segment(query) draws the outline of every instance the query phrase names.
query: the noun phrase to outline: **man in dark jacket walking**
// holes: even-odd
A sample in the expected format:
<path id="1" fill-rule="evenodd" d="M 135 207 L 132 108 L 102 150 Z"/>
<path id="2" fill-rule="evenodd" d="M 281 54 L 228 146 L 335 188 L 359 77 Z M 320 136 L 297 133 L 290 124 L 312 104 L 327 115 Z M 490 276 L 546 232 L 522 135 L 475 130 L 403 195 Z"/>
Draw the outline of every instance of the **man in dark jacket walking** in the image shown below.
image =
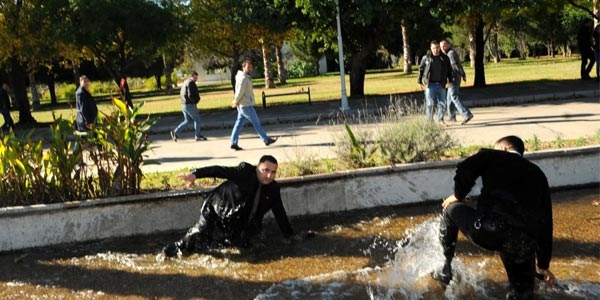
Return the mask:
<path id="1" fill-rule="evenodd" d="M 268 211 L 272 211 L 283 235 L 287 239 L 298 239 L 290 224 L 281 199 L 279 184 L 274 180 L 277 169 L 277 161 L 273 156 L 265 155 L 259 161 L 257 166 L 244 162 L 235 167 L 212 166 L 196 169 L 189 173 L 177 176 L 192 185 L 197 178 L 214 177 L 228 179 L 213 190 L 201 207 L 199 221 L 190 229 L 182 239 L 164 248 L 162 253 L 167 257 L 177 256 L 182 252 L 193 253 L 211 247 L 214 229 L 218 228 L 225 236 L 225 242 L 235 246 L 248 247 L 248 238 L 261 233 L 263 217 Z"/>
<path id="2" fill-rule="evenodd" d="M 90 92 L 90 87 L 91 83 L 88 77 L 84 75 L 81 75 L 79 81 L 80 81 L 80 85 L 76 92 L 76 109 L 77 113 L 76 118 L 76 126 L 78 131 L 86 131 L 91 130 L 93 126 L 96 121 L 98 113 L 98 109 L 95 101 L 92 96 Z"/>
<path id="3" fill-rule="evenodd" d="M 453 79 L 453 74 L 450 60 L 445 54 L 441 52 L 440 44 L 435 40 L 430 43 L 431 52 L 423 57 L 419 68 L 418 83 L 421 89 L 425 89 L 426 111 L 426 116 L 428 121 L 433 121 L 433 106 L 437 100 L 437 121 L 443 123 L 444 112 L 446 111 L 446 97 L 447 99 L 446 85 L 452 85 Z"/>
<path id="4" fill-rule="evenodd" d="M 10 113 L 11 104 L 9 95 L 8 93 L 9 87 L 8 83 L 3 82 L 0 91 L 0 112 L 4 119 L 4 124 L 1 129 L 6 130 L 14 129 L 15 125 Z"/>
<path id="5" fill-rule="evenodd" d="M 580 51 L 581 57 L 580 73 L 581 79 L 586 80 L 591 79 L 590 75 L 589 75 L 596 61 L 594 53 L 593 42 L 593 37 L 594 23 L 592 19 L 586 18 L 582 23 L 577 35 L 577 39 L 578 47 Z"/>
<path id="6" fill-rule="evenodd" d="M 445 199 L 442 204 L 444 210 L 440 230 L 440 238 L 446 260 L 442 270 L 434 273 L 433 277 L 445 285 L 452 280 L 451 264 L 454 254 L 459 230 L 473 243 L 485 249 L 498 252 L 506 270 L 511 289 L 507 295 L 506 299 L 533 299 L 534 283 L 537 272 L 547 284 L 553 285 L 556 280 L 549 267 L 552 255 L 553 231 L 551 198 L 547 179 L 539 167 L 522 157 L 524 150 L 523 140 L 515 136 L 506 136 L 497 141 L 494 149 L 484 149 L 458 164 L 455 177 L 454 194 Z M 464 202 L 466 197 L 480 176 L 483 186 L 475 208 Z"/>
<path id="7" fill-rule="evenodd" d="M 184 119 L 175 129 L 170 132 L 171 137 L 173 141 L 177 142 L 178 134 L 187 124 L 193 121 L 195 132 L 195 141 L 204 141 L 208 139 L 201 135 L 201 125 L 199 112 L 197 106 L 200 100 L 200 97 L 196 82 L 198 78 L 198 73 L 194 70 L 190 77 L 183 84 L 180 91 L 180 95 L 183 115 L 184 115 Z"/>

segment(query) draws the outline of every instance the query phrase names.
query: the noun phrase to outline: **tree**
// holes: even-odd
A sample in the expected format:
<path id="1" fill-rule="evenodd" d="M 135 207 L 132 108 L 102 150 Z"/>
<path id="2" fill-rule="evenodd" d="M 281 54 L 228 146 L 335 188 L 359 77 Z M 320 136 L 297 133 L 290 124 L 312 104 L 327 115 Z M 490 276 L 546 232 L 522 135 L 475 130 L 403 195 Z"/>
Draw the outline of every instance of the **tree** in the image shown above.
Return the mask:
<path id="1" fill-rule="evenodd" d="M 82 48 L 84 52 L 88 51 L 92 53 L 95 61 L 107 70 L 117 85 L 122 77 L 126 77 L 139 62 L 148 67 L 163 55 L 156 49 L 161 49 L 165 44 L 170 33 L 174 29 L 176 21 L 171 11 L 152 2 L 144 0 L 130 0 L 126 1 L 112 0 L 100 1 L 72 0 L 72 12 L 71 19 L 75 44 Z"/>
<path id="2" fill-rule="evenodd" d="M 484 50 L 486 38 L 486 24 L 488 34 L 496 23 L 500 17 L 502 12 L 507 9 L 518 9 L 532 4 L 533 0 L 526 0 L 517 2 L 510 0 L 474 0 L 476 1 L 460 0 L 445 1 L 439 0 L 426 0 L 422 3 L 425 7 L 430 9 L 435 17 L 442 18 L 447 24 L 451 24 L 455 22 L 463 22 L 470 29 L 474 42 L 474 59 L 472 60 L 475 70 L 474 87 L 486 87 L 484 64 Z"/>
<path id="3" fill-rule="evenodd" d="M 31 107 L 27 95 L 26 88 L 28 80 L 32 91 L 32 98 L 35 104 L 39 104 L 35 84 L 35 73 L 41 65 L 51 66 L 62 50 L 68 48 L 63 37 L 65 25 L 60 16 L 66 13 L 69 6 L 67 0 L 51 0 L 47 1 L 37 0 L 27 1 L 17 0 L 0 2 L 0 35 L 5 44 L 0 51 L 0 63 L 4 64 L 9 71 L 9 80 L 15 96 L 19 112 L 19 126 L 26 127 L 36 123 L 31 113 Z"/>
<path id="4" fill-rule="evenodd" d="M 339 5 L 343 45 L 345 54 L 348 58 L 350 74 L 350 97 L 359 97 L 364 95 L 364 80 L 368 64 L 375 56 L 380 45 L 395 44 L 394 41 L 400 39 L 402 15 L 408 12 L 403 10 L 404 1 L 370 0 L 365 1 L 340 1 Z M 334 1 L 302 0 L 296 0 L 296 5 L 302 9 L 303 14 L 309 18 L 312 30 L 317 33 L 318 37 L 326 46 L 337 49 L 336 41 L 335 18 L 336 9 Z"/>

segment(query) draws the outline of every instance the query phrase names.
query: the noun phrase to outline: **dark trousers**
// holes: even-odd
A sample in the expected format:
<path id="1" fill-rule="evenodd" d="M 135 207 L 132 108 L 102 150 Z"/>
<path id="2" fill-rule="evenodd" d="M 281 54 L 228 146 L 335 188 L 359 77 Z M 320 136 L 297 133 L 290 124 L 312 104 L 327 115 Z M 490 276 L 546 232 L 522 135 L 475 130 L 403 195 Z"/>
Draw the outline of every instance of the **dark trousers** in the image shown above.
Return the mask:
<path id="1" fill-rule="evenodd" d="M 1 127 L 6 128 L 13 128 L 14 126 L 14 122 L 10 114 L 10 111 L 7 109 L 0 109 L 0 114 L 3 116 L 4 120 L 4 125 Z"/>
<path id="2" fill-rule="evenodd" d="M 596 61 L 594 52 L 590 49 L 585 49 L 587 50 L 582 49 L 581 52 L 581 58 L 580 75 L 582 79 L 590 78 L 590 76 L 589 75 Z"/>
<path id="3" fill-rule="evenodd" d="M 483 215 L 465 203 L 453 203 L 444 211 L 440 227 L 440 238 L 447 261 L 451 261 L 454 256 L 458 234 L 459 230 L 473 243 L 485 249 L 498 252 L 506 270 L 511 287 L 519 292 L 533 291 L 535 278 L 535 253 L 536 243 L 530 236 L 521 230 L 504 222 L 502 218 L 489 214 Z"/>
<path id="4" fill-rule="evenodd" d="M 205 250 L 212 246 L 214 229 L 218 229 L 223 233 L 225 240 L 225 244 L 242 247 L 245 247 L 247 243 L 243 229 L 239 222 L 231 222 L 222 218 L 215 212 L 210 200 L 209 199 L 203 203 L 200 216 L 198 222 L 188 230 L 185 236 L 177 243 L 181 249 L 191 253 L 202 250 Z"/>

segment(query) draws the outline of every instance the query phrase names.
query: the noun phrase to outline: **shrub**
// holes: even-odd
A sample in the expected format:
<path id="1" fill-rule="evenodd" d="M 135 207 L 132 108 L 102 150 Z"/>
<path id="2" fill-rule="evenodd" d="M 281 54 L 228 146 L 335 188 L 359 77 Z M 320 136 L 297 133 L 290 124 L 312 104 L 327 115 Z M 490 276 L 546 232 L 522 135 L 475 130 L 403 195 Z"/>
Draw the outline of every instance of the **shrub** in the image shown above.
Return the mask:
<path id="1" fill-rule="evenodd" d="M 117 109 L 100 119 L 94 128 L 85 136 L 73 135 L 74 122 L 58 118 L 50 129 L 50 134 L 46 141 L 30 139 L 33 131 L 19 139 L 12 132 L 0 138 L 0 154 L 3 158 L 0 162 L 0 206 L 26 205 L 89 199 L 117 195 L 127 195 L 139 193 L 142 176 L 141 165 L 153 162 L 144 160 L 144 153 L 151 149 L 146 132 L 156 120 L 150 118 L 138 119 L 140 109 L 143 104 L 130 110 L 120 101 L 115 101 Z M 44 152 L 44 142 L 48 145 Z"/>
<path id="2" fill-rule="evenodd" d="M 316 68 L 316 64 L 312 63 L 308 63 L 300 60 L 295 60 L 290 63 L 290 64 L 288 68 L 288 73 L 290 78 L 301 78 L 310 76 L 314 76 L 318 75 L 318 71 Z"/>
<path id="3" fill-rule="evenodd" d="M 388 106 L 384 108 L 375 115 L 370 115 L 358 112 L 358 123 L 367 126 L 361 126 L 353 131 L 348 124 L 344 123 L 345 134 L 337 138 L 335 151 L 339 160 L 345 162 L 348 167 L 353 168 L 367 167 L 379 165 L 399 163 L 407 163 L 436 160 L 441 158 L 446 152 L 458 143 L 446 132 L 444 127 L 436 123 L 428 122 L 423 115 L 422 109 L 413 99 L 403 98 L 391 98 Z M 370 127 L 369 121 L 379 125 Z"/>

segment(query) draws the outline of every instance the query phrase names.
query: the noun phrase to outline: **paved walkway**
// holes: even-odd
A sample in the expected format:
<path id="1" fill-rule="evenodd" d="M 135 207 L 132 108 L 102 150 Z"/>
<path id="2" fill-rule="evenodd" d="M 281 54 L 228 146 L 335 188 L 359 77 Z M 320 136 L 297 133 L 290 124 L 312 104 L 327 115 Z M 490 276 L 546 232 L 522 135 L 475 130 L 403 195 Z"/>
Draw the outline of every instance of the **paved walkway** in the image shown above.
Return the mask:
<path id="1" fill-rule="evenodd" d="M 332 126 L 343 121 L 339 101 L 270 106 L 264 109 L 258 104 L 256 108 L 266 132 L 271 136 L 280 138 L 276 143 L 268 147 L 263 144 L 252 127 L 245 127 L 241 132 L 239 145 L 245 149 L 238 152 L 230 149 L 229 137 L 236 117 L 236 110 L 201 112 L 203 133 L 209 141 L 194 142 L 192 126 L 180 133 L 177 144 L 170 139 L 169 131 L 182 121 L 182 116 L 163 116 L 151 130 L 151 138 L 154 148 L 149 158 L 158 161 L 161 165 L 149 165 L 142 167 L 145 172 L 176 170 L 211 165 L 235 165 L 241 161 L 256 162 L 262 154 L 272 154 L 281 161 L 287 161 L 310 157 L 334 157 L 332 144 L 340 132 L 340 126 Z M 567 139 L 595 135 L 600 129 L 600 87 L 597 81 L 554 81 L 525 84 L 494 85 L 483 88 L 468 88 L 462 89 L 465 104 L 470 107 L 475 117 L 466 126 L 454 125 L 447 128 L 462 145 L 480 145 L 491 144 L 499 137 L 513 133 L 525 139 L 531 139 L 535 135 L 541 140 L 555 140 L 559 137 Z M 374 112 L 389 105 L 391 100 L 406 96 L 422 102 L 423 94 L 419 92 L 358 100 L 349 100 L 351 110 L 345 113 L 350 116 Z M 255 94 L 259 95 L 261 89 L 255 88 Z"/>

